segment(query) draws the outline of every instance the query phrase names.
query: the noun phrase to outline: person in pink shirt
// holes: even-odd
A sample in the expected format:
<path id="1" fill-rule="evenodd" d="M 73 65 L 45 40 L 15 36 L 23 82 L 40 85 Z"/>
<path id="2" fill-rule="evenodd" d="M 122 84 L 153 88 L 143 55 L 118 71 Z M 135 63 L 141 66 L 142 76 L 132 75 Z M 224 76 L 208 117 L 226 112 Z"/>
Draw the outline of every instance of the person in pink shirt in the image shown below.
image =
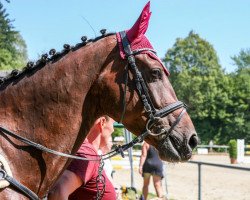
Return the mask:
<path id="1" fill-rule="evenodd" d="M 97 195 L 97 189 L 96 178 L 98 177 L 99 161 L 91 161 L 73 160 L 57 181 L 52 189 L 49 193 L 48 200 L 63 200 L 70 199 L 68 200 L 96 199 Z M 77 152 L 76 156 L 77 155 L 82 157 L 96 159 L 98 154 L 97 151 L 107 144 L 114 129 L 113 126 L 114 120 L 107 116 L 103 116 L 96 120 L 87 137 Z M 116 195 L 115 190 L 111 182 L 103 169 L 102 174 L 104 178 L 104 185 L 99 182 L 98 185 L 99 191 L 103 191 L 102 190 L 104 186 L 104 192 L 101 197 L 102 200 L 116 200 Z"/>

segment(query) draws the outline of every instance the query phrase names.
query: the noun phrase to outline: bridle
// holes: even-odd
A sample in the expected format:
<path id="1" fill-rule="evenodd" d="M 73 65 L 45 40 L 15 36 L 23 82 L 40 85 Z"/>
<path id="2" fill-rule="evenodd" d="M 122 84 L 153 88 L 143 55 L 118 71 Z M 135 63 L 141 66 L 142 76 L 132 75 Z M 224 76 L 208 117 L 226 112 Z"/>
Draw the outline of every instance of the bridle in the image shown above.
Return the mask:
<path id="1" fill-rule="evenodd" d="M 134 146 L 135 144 L 143 141 L 145 137 L 149 135 L 156 136 L 160 135 L 164 133 L 170 134 L 174 128 L 179 122 L 186 111 L 186 106 L 183 102 L 179 101 L 170 104 L 165 107 L 160 109 L 156 109 L 153 104 L 146 85 L 141 73 L 138 68 L 135 61 L 135 55 L 139 54 L 143 52 L 150 52 L 156 54 L 154 50 L 149 48 L 145 48 L 139 49 L 132 51 L 126 35 L 125 31 L 120 32 L 124 52 L 128 61 L 128 70 L 130 70 L 133 75 L 136 87 L 137 90 L 144 107 L 144 109 L 148 116 L 148 119 L 143 133 L 135 138 L 130 142 L 121 146 L 118 146 L 112 151 L 95 159 L 90 159 L 63 153 L 53 150 L 34 142 L 19 135 L 11 131 L 4 127 L 0 126 L 0 131 L 18 140 L 39 150 L 59 156 L 75 159 L 81 160 L 98 161 L 101 163 L 98 172 L 99 182 L 104 182 L 101 178 L 102 171 L 103 167 L 103 160 L 108 159 L 118 154 L 124 157 L 124 151 Z M 0 167 L 0 180 L 2 179 L 7 180 L 10 184 L 16 188 L 31 199 L 34 200 L 39 200 L 39 197 L 35 193 L 12 177 L 8 176 L 8 175 L 4 169 Z M 150 129 L 162 118 L 168 115 L 176 110 L 182 108 L 182 110 L 172 125 L 169 130 L 162 129 L 159 133 L 153 133 Z M 123 110 L 121 116 L 121 123 L 123 120 L 126 108 L 126 89 L 128 82 L 128 71 L 127 71 L 125 83 L 123 105 Z M 100 199 L 103 192 L 102 190 L 99 195 L 97 193 L 97 199 Z"/>
<path id="2" fill-rule="evenodd" d="M 128 61 L 128 69 L 133 75 L 137 91 L 143 104 L 145 112 L 147 113 L 148 117 L 146 124 L 145 129 L 140 135 L 136 137 L 130 142 L 121 146 L 117 146 L 114 150 L 104 155 L 102 159 L 108 159 L 120 153 L 123 158 L 125 156 L 124 151 L 132 147 L 136 144 L 142 142 L 146 136 L 150 135 L 154 136 L 158 136 L 165 133 L 169 135 L 173 131 L 174 127 L 178 124 L 186 111 L 186 106 L 183 102 L 179 101 L 170 104 L 165 107 L 160 109 L 156 109 L 153 104 L 146 85 L 141 73 L 138 68 L 135 62 L 135 55 L 139 54 L 146 51 L 156 54 L 154 50 L 149 48 L 145 48 L 139 49 L 132 51 L 128 40 L 125 31 L 121 31 L 123 32 L 119 32 L 124 52 Z M 179 115 L 168 130 L 163 129 L 158 133 L 153 133 L 150 129 L 162 118 L 177 110 L 183 108 Z M 125 114 L 126 106 L 126 90 L 128 82 L 128 72 L 126 74 L 125 83 L 123 101 L 123 107 L 120 122 L 122 122 Z"/>
<path id="3" fill-rule="evenodd" d="M 148 116 L 148 121 L 147 121 L 145 129 L 146 129 L 146 133 L 151 135 L 153 136 L 157 136 L 167 132 L 168 133 L 170 133 L 179 122 L 186 111 L 186 106 L 183 102 L 179 101 L 173 103 L 168 105 L 165 107 L 158 110 L 154 107 L 145 82 L 140 71 L 139 70 L 135 62 L 135 55 L 139 54 L 143 52 L 150 52 L 156 55 L 156 53 L 153 49 L 147 48 L 138 49 L 134 51 L 132 51 L 128 40 L 125 31 L 123 31 L 119 33 L 121 37 L 122 44 L 124 52 L 128 61 L 129 70 L 130 70 L 133 75 L 137 90 L 144 107 L 144 109 Z M 157 123 L 160 119 L 168 115 L 176 110 L 182 108 L 183 108 L 181 112 L 174 123 L 172 125 L 169 130 L 162 129 L 159 133 L 153 133 L 150 129 L 153 125 Z M 126 101 L 125 103 L 126 94 L 126 90 L 128 79 L 126 75 L 124 94 L 123 106 L 123 110 L 120 121 L 122 121 L 125 113 Z"/>

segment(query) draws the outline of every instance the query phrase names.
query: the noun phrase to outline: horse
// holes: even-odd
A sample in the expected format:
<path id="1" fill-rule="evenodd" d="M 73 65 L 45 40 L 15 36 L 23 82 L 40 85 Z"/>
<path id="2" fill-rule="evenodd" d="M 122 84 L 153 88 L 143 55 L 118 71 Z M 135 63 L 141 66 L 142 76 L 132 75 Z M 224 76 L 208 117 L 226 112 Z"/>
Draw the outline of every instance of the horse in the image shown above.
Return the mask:
<path id="1" fill-rule="evenodd" d="M 15 70 L 7 77 L 0 80 L 0 130 L 0 154 L 7 162 L 14 178 L 41 198 L 45 196 L 58 177 L 69 163 L 70 159 L 45 152 L 24 143 L 15 137 L 8 135 L 8 131 L 51 149 L 61 152 L 72 154 L 76 152 L 88 133 L 94 121 L 102 115 L 108 115 L 116 121 L 121 120 L 125 127 L 134 134 L 138 136 L 146 130 L 143 139 L 157 148 L 162 159 L 172 162 L 188 161 L 192 154 L 192 150 L 197 144 L 197 134 L 183 103 L 178 101 L 174 91 L 168 79 L 169 73 L 155 53 L 151 45 L 144 34 L 147 30 L 150 13 L 148 3 L 132 28 L 126 31 L 109 34 L 102 30 L 102 35 L 94 39 L 88 39 L 82 36 L 82 42 L 74 46 L 64 45 L 64 49 L 60 53 L 52 49 L 49 55 L 45 54 L 35 63 L 30 63 L 20 72 Z M 27 196 L 15 188 L 11 186 L 0 190 L 0 199 L 27 199 Z"/>

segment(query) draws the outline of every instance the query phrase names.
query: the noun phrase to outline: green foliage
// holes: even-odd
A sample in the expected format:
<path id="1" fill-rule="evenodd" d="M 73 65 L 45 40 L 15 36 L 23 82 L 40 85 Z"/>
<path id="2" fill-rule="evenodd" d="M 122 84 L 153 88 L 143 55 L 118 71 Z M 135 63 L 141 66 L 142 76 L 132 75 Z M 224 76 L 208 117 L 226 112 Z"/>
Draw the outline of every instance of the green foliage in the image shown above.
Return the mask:
<path id="1" fill-rule="evenodd" d="M 237 141 L 233 139 L 234 140 L 230 140 L 228 144 L 229 146 L 229 154 L 230 158 L 235 158 L 236 160 L 237 156 Z"/>
<path id="2" fill-rule="evenodd" d="M 198 35 L 191 31 L 185 39 L 178 38 L 173 47 L 167 51 L 164 60 L 171 73 L 170 80 L 175 90 L 178 97 L 186 103 L 189 107 L 188 111 L 194 123 L 202 143 L 208 143 L 211 139 L 217 144 L 225 144 L 232 138 L 241 138 L 248 142 L 250 141 L 250 55 L 250 50 L 241 50 L 238 56 L 232 56 L 234 64 L 238 66 L 236 72 L 230 74 L 226 74 L 219 64 L 219 60 L 213 47 Z"/>
<path id="3" fill-rule="evenodd" d="M 232 57 L 231 57 L 234 62 L 234 63 L 238 68 L 240 70 L 244 68 L 250 67 L 250 49 L 242 50 L 244 49 L 242 49 L 237 57 L 236 55 Z"/>
<path id="4" fill-rule="evenodd" d="M 127 188 L 127 193 L 123 195 L 123 199 L 135 200 L 139 198 L 137 197 L 142 195 L 142 192 L 141 191 L 137 191 L 137 193 L 134 192 L 134 190 L 128 189 Z M 149 192 L 148 195 L 148 199 L 156 198 L 157 196 L 154 194 Z"/>
<path id="5" fill-rule="evenodd" d="M 229 95 L 230 95 L 231 103 L 227 107 L 227 111 L 233 114 L 227 118 L 227 122 L 225 128 L 225 133 L 220 136 L 223 138 L 240 138 L 245 139 L 246 143 L 250 142 L 250 49 L 247 50 L 241 50 L 239 55 L 232 57 L 235 65 L 237 65 L 237 70 L 233 73 L 229 74 L 228 77 L 231 81 L 230 86 L 231 89 Z"/>
<path id="6" fill-rule="evenodd" d="M 124 128 L 120 128 L 116 127 L 114 129 L 114 133 L 113 131 L 112 136 L 113 139 L 118 136 L 124 136 Z"/>
<path id="7" fill-rule="evenodd" d="M 224 72 L 220 66 L 218 57 L 212 45 L 203 39 L 197 34 L 191 31 L 187 37 L 183 39 L 178 38 L 172 49 L 168 50 L 164 59 L 165 62 L 170 71 L 170 80 L 176 92 L 177 96 L 187 104 L 189 108 L 188 111 L 196 127 L 202 142 L 207 144 L 211 139 L 217 142 L 221 139 L 218 136 L 221 132 L 223 128 L 223 121 L 232 114 L 227 112 L 226 108 L 231 102 L 229 95 L 230 91 L 229 85 L 230 81 L 228 77 L 224 75 Z"/>
<path id="8" fill-rule="evenodd" d="M 9 16 L 6 12 L 6 11 L 3 7 L 2 3 L 0 1 L 0 70 L 12 69 L 19 68 L 23 67 L 27 59 L 27 56 L 26 45 L 23 39 L 19 33 L 19 32 L 14 30 L 14 28 L 12 24 L 13 21 L 8 18 Z"/>
<path id="9" fill-rule="evenodd" d="M 228 106 L 228 113 L 229 111 L 234 114 L 228 119 L 228 126 L 226 127 L 229 137 L 234 138 L 241 138 L 245 139 L 246 143 L 250 141 L 250 67 L 246 68 L 241 68 L 234 73 L 230 74 L 231 79 L 233 83 L 232 86 L 232 91 L 231 98 L 232 102 L 231 106 Z"/>

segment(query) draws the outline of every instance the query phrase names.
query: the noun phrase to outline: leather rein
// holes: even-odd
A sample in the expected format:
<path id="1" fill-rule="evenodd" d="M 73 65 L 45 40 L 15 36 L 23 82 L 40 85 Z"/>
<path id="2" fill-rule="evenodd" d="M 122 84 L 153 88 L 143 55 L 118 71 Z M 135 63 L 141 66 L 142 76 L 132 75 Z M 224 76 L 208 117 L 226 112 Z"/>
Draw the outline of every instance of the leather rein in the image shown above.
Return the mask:
<path id="1" fill-rule="evenodd" d="M 137 90 L 143 104 L 145 110 L 148 116 L 148 120 L 146 124 L 145 131 L 140 135 L 135 138 L 130 142 L 126 144 L 117 146 L 114 150 L 106 154 L 98 156 L 96 154 L 96 159 L 85 158 L 64 153 L 53 150 L 34 142 L 15 133 L 11 131 L 4 127 L 0 126 L 0 131 L 22 142 L 39 150 L 59 156 L 65 157 L 73 159 L 93 161 L 98 161 L 102 163 L 103 161 L 112 157 L 119 154 L 123 157 L 125 157 L 124 152 L 128 149 L 134 146 L 134 145 L 143 141 L 145 137 L 149 135 L 156 136 L 160 135 L 164 133 L 170 133 L 179 122 L 184 114 L 186 110 L 186 106 L 183 102 L 179 101 L 170 104 L 163 108 L 159 110 L 155 108 L 150 97 L 146 84 L 135 62 L 135 55 L 139 54 L 143 52 L 148 51 L 156 54 L 156 52 L 152 49 L 147 48 L 139 49 L 132 51 L 130 45 L 126 36 L 126 32 L 124 31 L 120 33 L 122 41 L 123 48 L 128 62 L 128 70 L 130 70 L 133 75 Z M 162 118 L 168 115 L 176 110 L 182 108 L 183 109 L 175 121 L 172 125 L 169 130 L 162 129 L 159 134 L 154 133 L 150 131 L 150 128 Z M 39 200 L 39 197 L 32 191 L 12 177 L 9 176 L 3 168 L 0 168 L 0 180 L 6 180 L 17 189 L 28 197 L 33 200 Z M 125 102 L 126 94 L 126 90 L 128 79 L 126 74 L 125 86 L 124 90 L 123 109 L 120 122 L 122 123 L 126 108 L 126 100 Z"/>

